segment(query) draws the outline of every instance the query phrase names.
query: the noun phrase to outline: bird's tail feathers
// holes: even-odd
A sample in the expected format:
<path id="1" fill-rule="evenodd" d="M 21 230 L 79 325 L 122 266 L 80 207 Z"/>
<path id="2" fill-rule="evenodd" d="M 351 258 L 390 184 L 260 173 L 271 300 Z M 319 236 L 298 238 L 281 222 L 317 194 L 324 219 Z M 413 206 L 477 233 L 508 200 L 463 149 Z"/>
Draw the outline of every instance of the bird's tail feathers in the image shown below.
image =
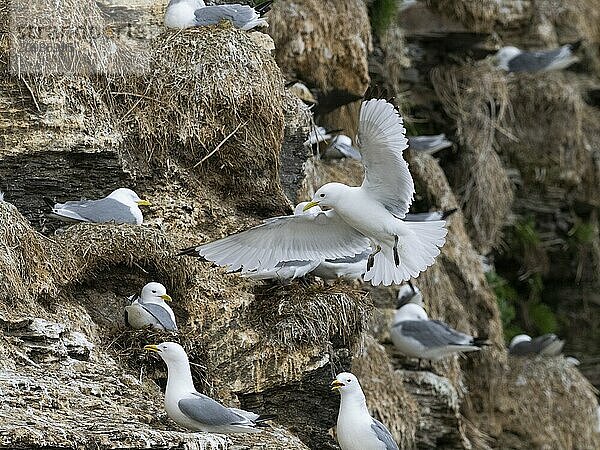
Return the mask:
<path id="1" fill-rule="evenodd" d="M 373 256 L 373 264 L 365 275 L 364 280 L 369 281 L 375 286 L 381 284 L 385 285 L 398 284 L 411 278 L 415 278 L 428 267 L 432 265 L 435 259 L 440 254 L 440 248 L 444 245 L 447 232 L 444 221 L 428 221 L 426 222 L 404 222 L 404 225 L 410 229 L 411 233 L 406 233 L 398 238 L 397 250 L 395 254 L 393 245 L 380 244 L 382 250 Z"/>

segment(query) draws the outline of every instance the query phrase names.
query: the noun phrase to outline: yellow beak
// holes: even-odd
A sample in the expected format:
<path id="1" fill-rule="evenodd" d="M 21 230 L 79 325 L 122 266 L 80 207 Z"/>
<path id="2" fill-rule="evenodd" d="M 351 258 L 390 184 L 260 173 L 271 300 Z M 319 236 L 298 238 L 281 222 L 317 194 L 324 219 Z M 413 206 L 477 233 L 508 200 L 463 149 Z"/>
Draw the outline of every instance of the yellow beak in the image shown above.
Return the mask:
<path id="1" fill-rule="evenodd" d="M 332 389 L 330 390 L 334 391 L 340 388 L 345 386 L 343 383 L 337 380 L 335 380 L 331 383 Z"/>
<path id="2" fill-rule="evenodd" d="M 151 202 L 147 200 L 140 200 L 136 202 L 138 206 L 150 206 L 151 204 Z"/>
<path id="3" fill-rule="evenodd" d="M 146 345 L 145 347 L 144 345 L 144 350 L 150 351 L 158 353 L 159 351 L 158 346 L 156 345 Z"/>
<path id="4" fill-rule="evenodd" d="M 168 294 L 164 294 L 160 296 L 162 299 L 168 302 L 172 302 L 172 299 Z"/>
<path id="5" fill-rule="evenodd" d="M 316 201 L 311 201 L 304 206 L 303 211 L 304 212 L 313 207 L 318 205 L 320 203 Z"/>

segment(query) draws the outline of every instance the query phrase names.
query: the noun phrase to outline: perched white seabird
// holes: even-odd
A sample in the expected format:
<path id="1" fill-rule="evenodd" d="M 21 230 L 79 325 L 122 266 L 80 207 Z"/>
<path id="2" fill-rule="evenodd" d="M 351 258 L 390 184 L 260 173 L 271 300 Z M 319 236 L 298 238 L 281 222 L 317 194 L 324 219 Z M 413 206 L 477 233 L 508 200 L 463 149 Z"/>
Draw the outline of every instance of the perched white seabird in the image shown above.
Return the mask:
<path id="1" fill-rule="evenodd" d="M 532 339 L 531 337 L 525 334 L 521 334 L 516 336 L 511 340 L 508 351 L 509 354 L 515 356 L 534 356 L 538 355 L 551 357 L 560 355 L 565 342 L 561 340 L 554 334 L 549 333 Z"/>
<path id="2" fill-rule="evenodd" d="M 202 431 L 216 433 L 256 433 L 262 431 L 257 428 L 265 421 L 273 418 L 273 416 L 264 416 L 234 408 L 227 408 L 211 398 L 196 391 L 191 374 L 189 362 L 186 352 L 179 344 L 171 342 L 165 342 L 158 345 L 146 345 L 143 349 L 157 353 L 167 365 L 168 375 L 165 396 L 165 409 L 169 417 L 179 425 L 193 431 Z"/>
<path id="3" fill-rule="evenodd" d="M 508 72 L 542 72 L 563 69 L 578 61 L 578 57 L 573 54 L 581 46 L 581 40 L 575 43 L 564 45 L 556 49 L 528 52 L 513 46 L 506 46 L 498 50 L 494 58 L 497 67 Z"/>
<path id="4" fill-rule="evenodd" d="M 263 224 L 237 234 L 206 244 L 183 249 L 179 255 L 199 256 L 235 271 L 241 269 L 245 271 L 271 269 L 282 261 L 301 260 L 336 259 L 361 253 L 369 246 L 374 250 L 368 258 L 364 280 L 376 285 L 398 283 L 416 277 L 433 263 L 445 241 L 446 232 L 445 221 L 412 222 L 403 220 L 413 199 L 414 183 L 402 154 L 407 147 L 402 119 L 389 102 L 374 99 L 363 103 L 360 114 L 358 141 L 366 176 L 361 186 L 352 187 L 339 183 L 329 183 L 319 188 L 305 209 L 318 205 L 330 209 L 314 215 L 297 215 L 277 217 L 265 220 Z"/>
<path id="5" fill-rule="evenodd" d="M 340 404 L 337 422 L 336 435 L 341 450 L 398 450 L 399 448 L 388 429 L 379 421 L 371 417 L 367 408 L 365 396 L 356 376 L 350 373 L 340 373 L 332 383 L 332 390 L 338 390 L 340 394 Z"/>
<path id="6" fill-rule="evenodd" d="M 264 27 L 268 26 L 267 20 L 261 17 L 269 11 L 272 1 L 267 1 L 254 7 L 238 4 L 230 4 L 210 6 L 206 6 L 204 0 L 170 0 L 165 12 L 164 23 L 166 27 L 183 29 L 191 27 L 213 25 L 218 23 L 222 20 L 229 20 L 237 28 L 244 30 L 248 30 L 258 27 Z"/>
<path id="7" fill-rule="evenodd" d="M 331 139 L 331 143 L 325 150 L 321 156 L 325 159 L 330 159 L 351 158 L 357 160 L 361 160 L 361 154 L 352 144 L 352 139 L 344 134 L 339 134 Z"/>
<path id="8" fill-rule="evenodd" d="M 134 296 L 130 296 L 131 304 L 125 307 L 125 319 L 127 324 L 133 328 L 139 329 L 150 326 L 156 329 L 170 331 L 177 331 L 175 316 L 171 308 L 164 301 L 172 301 L 171 297 L 167 294 L 166 289 L 161 283 L 151 282 L 144 286 L 139 297 Z"/>
<path id="9" fill-rule="evenodd" d="M 418 153 L 433 154 L 441 150 L 452 146 L 453 142 L 447 139 L 445 134 L 440 134 L 436 135 L 409 136 L 408 138 L 410 150 Z"/>
<path id="10" fill-rule="evenodd" d="M 410 357 L 437 361 L 456 353 L 479 351 L 486 340 L 474 337 L 457 331 L 441 321 L 430 320 L 422 306 L 414 303 L 408 303 L 397 310 L 390 332 L 391 338 L 396 348 L 402 353 Z"/>
<path id="11" fill-rule="evenodd" d="M 416 304 L 424 308 L 424 303 L 423 296 L 419 288 L 409 281 L 405 282 L 407 283 L 402 284 L 398 292 L 397 297 L 397 305 L 396 310 L 407 304 L 412 303 Z"/>
<path id="12" fill-rule="evenodd" d="M 68 201 L 64 203 L 55 203 L 48 198 L 44 197 L 44 201 L 52 208 L 52 212 L 47 216 L 70 222 L 81 222 L 104 223 L 113 222 L 119 224 L 127 223 L 141 225 L 143 222 L 143 216 L 139 206 L 147 206 L 151 204 L 149 201 L 141 199 L 133 190 L 126 188 L 119 188 L 110 193 L 107 197 L 97 200 Z"/>

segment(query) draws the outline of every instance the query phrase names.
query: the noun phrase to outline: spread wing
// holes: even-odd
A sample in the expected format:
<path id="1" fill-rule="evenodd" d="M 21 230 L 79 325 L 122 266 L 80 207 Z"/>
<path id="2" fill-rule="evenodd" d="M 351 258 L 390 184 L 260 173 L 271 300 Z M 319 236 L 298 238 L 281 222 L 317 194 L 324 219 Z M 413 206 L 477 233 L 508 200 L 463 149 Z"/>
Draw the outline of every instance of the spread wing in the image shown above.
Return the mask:
<path id="1" fill-rule="evenodd" d="M 111 198 L 105 198 L 98 200 L 69 201 L 63 204 L 57 203 L 53 209 L 53 214 L 69 219 L 74 220 L 98 223 L 105 223 L 113 221 L 117 223 L 136 223 L 136 218 L 130 211 L 129 207 L 118 201 Z"/>
<path id="2" fill-rule="evenodd" d="M 299 260 L 306 261 L 310 260 L 333 259 L 362 252 L 369 244 L 368 239 L 356 230 L 345 223 L 334 211 L 330 210 L 316 214 L 283 216 L 266 220 L 263 224 L 240 233 L 229 236 L 210 243 L 184 250 L 181 254 L 192 254 L 200 256 L 221 266 L 228 266 L 233 272 L 242 268 L 244 272 L 259 269 L 271 269 L 283 261 Z"/>
<path id="3" fill-rule="evenodd" d="M 362 185 L 373 197 L 384 205 L 388 211 L 400 218 L 404 217 L 412 201 L 414 193 L 414 183 L 406 162 L 403 157 L 403 152 L 408 146 L 402 119 L 392 105 L 384 100 L 373 99 L 363 103 L 361 108 L 358 138 L 359 147 L 365 169 L 365 177 Z"/>
<path id="4" fill-rule="evenodd" d="M 257 13 L 252 7 L 245 5 L 239 5 L 225 5 L 207 6 L 200 8 L 195 11 L 196 25 L 201 26 L 216 24 L 225 19 L 231 21 L 235 27 L 240 28 L 259 17 Z"/>
<path id="5" fill-rule="evenodd" d="M 410 321 L 402 321 L 397 325 L 401 325 L 401 334 L 416 340 L 427 348 L 440 347 L 450 345 L 471 345 L 473 340 L 471 336 L 464 334 L 453 329 L 446 324 L 442 322 L 434 320 L 412 320 Z"/>
<path id="6" fill-rule="evenodd" d="M 139 303 L 141 307 L 154 317 L 163 328 L 168 331 L 178 331 L 177 326 L 168 311 L 161 306 L 157 304 L 151 303 Z"/>
<path id="7" fill-rule="evenodd" d="M 205 425 L 214 426 L 243 425 L 253 426 L 253 424 L 250 420 L 238 414 L 209 397 L 205 395 L 195 392 L 192 397 L 181 399 L 178 403 L 179 408 L 184 415 L 193 420 Z"/>
<path id="8" fill-rule="evenodd" d="M 371 429 L 375 432 L 377 437 L 385 446 L 385 450 L 399 450 L 399 448 L 388 429 L 379 421 L 375 419 L 372 419 Z"/>

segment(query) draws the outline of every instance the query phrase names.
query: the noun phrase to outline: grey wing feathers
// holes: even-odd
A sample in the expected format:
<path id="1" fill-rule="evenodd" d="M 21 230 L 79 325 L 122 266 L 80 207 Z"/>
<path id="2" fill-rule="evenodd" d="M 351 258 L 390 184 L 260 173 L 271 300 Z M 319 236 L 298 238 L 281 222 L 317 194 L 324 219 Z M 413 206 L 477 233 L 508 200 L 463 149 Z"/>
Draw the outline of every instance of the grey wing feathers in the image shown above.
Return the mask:
<path id="1" fill-rule="evenodd" d="M 555 334 L 546 334 L 534 338 L 530 341 L 520 342 L 509 348 L 509 354 L 518 356 L 535 355 L 543 354 L 545 349 L 546 349 L 554 343 L 560 341 Z M 562 349 L 562 345 L 557 345 L 558 349 L 557 353 L 552 352 L 552 354 L 547 356 L 556 356 Z"/>
<path id="2" fill-rule="evenodd" d="M 561 53 L 565 52 L 563 47 L 549 51 L 524 52 L 511 59 L 508 64 L 510 71 L 515 72 L 534 72 L 543 70 L 549 66 L 558 58 L 562 56 Z"/>
<path id="3" fill-rule="evenodd" d="M 417 320 L 415 321 L 404 321 L 399 323 L 402 325 L 401 333 L 416 340 L 428 348 L 451 345 L 472 345 L 472 337 L 457 331 L 442 322 L 434 320 Z"/>
<path id="4" fill-rule="evenodd" d="M 249 22 L 257 17 L 256 11 L 251 7 L 244 5 L 217 5 L 215 6 L 206 6 L 195 11 L 196 25 L 201 26 L 217 24 L 222 20 L 230 20 L 234 26 L 241 28 Z"/>
<path id="5" fill-rule="evenodd" d="M 167 311 L 159 305 L 151 303 L 139 303 L 140 305 L 162 325 L 165 330 L 170 331 L 177 331 L 177 326 L 171 317 L 168 311 Z"/>
<path id="6" fill-rule="evenodd" d="M 379 421 L 375 419 L 372 419 L 371 427 L 377 436 L 378 439 L 385 444 L 387 450 L 399 450 L 399 448 L 388 429 Z"/>
<path id="7" fill-rule="evenodd" d="M 135 217 L 127 206 L 120 202 L 111 198 L 104 198 L 99 200 L 69 201 L 63 204 L 57 204 L 56 208 L 69 210 L 77 214 L 88 221 L 98 223 L 104 223 L 113 221 L 119 223 L 136 223 Z"/>
<path id="8" fill-rule="evenodd" d="M 359 262 L 367 258 L 371 253 L 371 249 L 369 248 L 364 251 L 353 256 L 337 258 L 335 259 L 327 259 L 326 262 L 333 263 L 350 264 L 354 263 Z"/>
<path id="9" fill-rule="evenodd" d="M 194 398 L 186 398 L 179 400 L 178 405 L 183 414 L 191 419 L 206 425 L 213 426 L 244 425 L 252 426 L 252 422 L 246 418 L 225 407 L 208 396 L 198 393 L 193 393 Z"/>

